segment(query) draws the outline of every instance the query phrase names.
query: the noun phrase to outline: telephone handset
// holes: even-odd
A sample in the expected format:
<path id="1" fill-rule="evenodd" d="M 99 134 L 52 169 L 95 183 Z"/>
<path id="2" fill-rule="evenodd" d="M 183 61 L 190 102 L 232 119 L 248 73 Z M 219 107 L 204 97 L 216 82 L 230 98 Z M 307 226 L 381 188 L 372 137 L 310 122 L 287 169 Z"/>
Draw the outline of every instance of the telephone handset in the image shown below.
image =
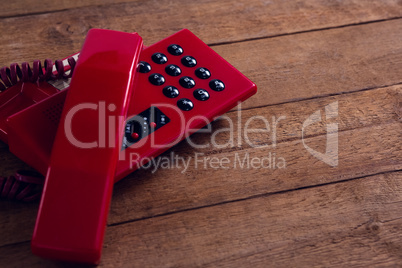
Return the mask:
<path id="1" fill-rule="evenodd" d="M 82 52 L 86 55 L 93 54 L 89 35 L 81 53 L 71 81 L 71 87 L 61 91 L 42 101 L 8 118 L 7 125 L 9 133 L 8 140 L 10 150 L 24 161 L 43 174 L 48 174 L 35 234 L 50 240 L 55 239 L 55 234 L 51 228 L 55 215 L 66 220 L 65 230 L 60 241 L 53 241 L 78 250 L 81 242 L 90 247 L 96 243 L 90 245 L 77 235 L 105 224 L 105 206 L 109 202 L 110 180 L 110 172 L 114 168 L 112 180 L 117 181 L 180 141 L 256 93 L 256 85 L 242 74 L 188 30 L 184 29 L 175 34 L 140 51 L 139 58 L 131 57 L 133 63 L 137 60 L 135 71 L 127 67 L 121 68 L 114 74 L 102 72 L 102 68 L 115 70 L 119 64 L 114 57 L 106 53 L 87 68 L 90 75 L 81 76 Z M 42 240 L 37 237 L 33 244 L 36 252 L 45 257 L 96 263 L 100 254 L 99 243 L 95 250 L 78 251 L 71 255 L 71 251 L 67 252 L 65 247 L 58 245 L 62 250 L 55 256 L 52 250 L 40 251 L 46 247 L 39 247 L 37 241 Z M 119 93 L 120 99 L 126 106 L 121 103 L 109 103 L 114 97 L 106 98 L 97 90 L 101 85 L 111 87 L 123 82 L 130 84 L 124 79 L 119 79 L 120 73 L 127 73 L 132 70 L 136 75 L 126 92 L 131 98 L 130 102 Z M 85 226 L 78 226 L 84 213 L 81 202 L 97 207 L 95 215 Z M 70 202 L 74 203 L 74 209 L 68 209 L 70 218 L 66 219 L 57 208 L 51 205 L 53 199 L 65 198 L 63 206 Z M 114 37 L 116 49 L 128 50 L 116 34 Z M 93 233 L 89 241 L 101 241 L 102 232 Z M 128 108 L 122 124 L 123 112 L 118 115 L 113 113 L 123 106 Z M 92 193 L 94 188 L 105 194 L 103 199 Z M 80 198 L 76 200 L 73 193 L 77 187 Z M 136 51 L 140 45 L 131 46 L 131 51 Z M 80 174 L 79 180 L 67 178 L 78 176 L 75 171 Z M 54 177 L 61 177 L 63 182 L 59 183 Z M 124 128 L 120 133 L 118 126 L 123 124 Z M 108 157 L 102 156 L 102 152 L 107 152 Z M 49 222 L 43 225 L 42 218 Z M 122 37 L 130 34 L 120 33 Z M 66 128 L 71 123 L 72 129 Z M 98 200 L 98 204 L 94 204 L 94 200 Z"/>
<path id="2" fill-rule="evenodd" d="M 127 115 L 128 105 L 134 85 L 139 53 L 142 47 L 142 39 L 139 35 L 106 30 L 92 29 L 88 33 L 78 60 L 68 92 L 54 142 L 39 210 L 31 245 L 32 251 L 37 255 L 54 259 L 78 262 L 95 263 L 99 262 L 117 162 L 121 144 L 121 137 L 124 132 L 124 120 Z M 68 133 L 74 133 L 75 137 L 81 140 L 91 140 L 98 137 L 98 129 L 101 124 L 98 120 L 98 113 L 99 105 L 109 110 L 109 114 L 117 117 L 113 126 L 109 126 L 110 139 L 117 145 L 113 147 L 105 147 L 95 146 L 91 147 L 77 146 L 72 140 Z"/>

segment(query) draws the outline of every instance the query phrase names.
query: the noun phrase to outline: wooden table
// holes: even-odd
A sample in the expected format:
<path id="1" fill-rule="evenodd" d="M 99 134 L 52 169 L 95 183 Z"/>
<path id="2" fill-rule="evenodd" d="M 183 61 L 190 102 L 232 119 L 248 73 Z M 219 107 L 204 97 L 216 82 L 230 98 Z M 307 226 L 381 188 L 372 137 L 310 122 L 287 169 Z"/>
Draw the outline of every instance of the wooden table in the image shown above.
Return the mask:
<path id="1" fill-rule="evenodd" d="M 367 266 L 402 266 L 402 1 L 296 1 L 183 1 L 96 0 L 64 1 L 44 0 L 36 3 L 26 0 L 4 1 L 0 13 L 1 51 L 0 66 L 37 59 L 62 58 L 79 50 L 88 30 L 93 27 L 140 33 L 147 46 L 186 27 L 192 31 L 258 85 L 258 93 L 241 105 L 241 112 L 234 110 L 212 124 L 215 141 L 224 146 L 195 149 L 186 142 L 180 143 L 161 157 L 168 157 L 172 154 L 190 160 L 189 168 L 177 167 L 139 170 L 116 184 L 108 224 L 101 267 L 212 267 Z M 0 206 L 0 267 L 57 267 L 63 264 L 40 259 L 30 253 L 30 242 L 38 205 L 1 201 Z M 15 170 L 26 166 L 9 152 L 5 144 L 1 144 L 1 175 L 11 175 Z M 199 133 L 192 138 L 195 143 L 211 143 L 212 135 Z M 228 118 L 233 120 L 233 144 L 228 144 L 230 138 Z M 216 161 L 228 158 L 230 165 L 216 168 Z M 244 133 L 245 127 L 262 130 Z M 331 150 L 325 159 L 326 148 Z M 327 126 L 332 132 L 327 136 Z"/>

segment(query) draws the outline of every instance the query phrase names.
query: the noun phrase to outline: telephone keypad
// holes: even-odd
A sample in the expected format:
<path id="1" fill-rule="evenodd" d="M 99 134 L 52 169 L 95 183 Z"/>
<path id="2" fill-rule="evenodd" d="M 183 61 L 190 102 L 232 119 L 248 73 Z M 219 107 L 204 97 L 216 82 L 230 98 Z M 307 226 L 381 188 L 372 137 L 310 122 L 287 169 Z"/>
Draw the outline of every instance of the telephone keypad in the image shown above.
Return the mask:
<path id="1" fill-rule="evenodd" d="M 167 75 L 166 79 L 161 73 L 154 73 L 149 76 L 149 81 L 154 85 L 159 86 L 165 84 L 165 82 L 172 83 L 172 84 L 164 87 L 162 91 L 163 95 L 168 98 L 175 98 L 180 95 L 180 91 L 176 86 L 172 86 L 177 82 L 170 80 L 169 76 L 174 77 L 182 75 L 182 70 L 183 66 L 189 68 L 195 67 L 198 63 L 195 57 L 189 55 L 181 56 L 180 62 L 183 65 L 177 64 L 170 64 L 165 67 L 164 70 Z M 194 70 L 195 79 L 187 75 L 180 77 L 178 81 L 180 86 L 186 89 L 193 89 L 197 84 L 196 79 L 207 80 L 213 78 L 213 75 L 209 69 L 205 67 L 199 67 Z M 206 101 L 210 99 L 211 95 L 205 88 L 198 88 L 193 91 L 193 97 L 198 101 Z M 223 91 L 226 87 L 224 82 L 218 79 L 213 79 L 207 82 L 209 88 L 217 92 Z M 179 108 L 184 111 L 189 111 L 193 109 L 194 105 L 193 101 L 187 98 L 181 98 L 176 103 Z M 178 56 L 182 55 L 185 51 L 179 44 L 171 44 L 165 48 L 169 54 L 173 56 Z M 151 60 L 157 64 L 164 64 L 168 62 L 168 57 L 164 54 L 160 52 L 157 52 L 151 55 Z M 139 64 L 140 72 L 144 73 L 151 72 L 152 66 L 145 61 L 141 61 Z"/>

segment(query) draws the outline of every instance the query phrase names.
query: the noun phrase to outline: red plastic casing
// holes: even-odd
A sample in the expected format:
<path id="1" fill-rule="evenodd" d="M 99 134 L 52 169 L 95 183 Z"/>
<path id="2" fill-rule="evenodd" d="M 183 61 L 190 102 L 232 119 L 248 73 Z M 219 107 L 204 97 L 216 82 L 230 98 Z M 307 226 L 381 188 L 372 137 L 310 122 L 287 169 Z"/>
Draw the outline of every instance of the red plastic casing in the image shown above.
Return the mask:
<path id="1" fill-rule="evenodd" d="M 110 202 L 117 161 L 122 142 L 121 137 L 124 131 L 124 120 L 127 114 L 128 104 L 134 85 L 138 56 L 142 46 L 142 40 L 139 35 L 106 30 L 92 29 L 88 33 L 75 69 L 67 95 L 52 150 L 41 202 L 32 241 L 32 251 L 37 255 L 52 259 L 97 264 L 100 260 L 102 245 Z M 115 142 L 115 146 L 107 146 L 103 145 L 103 139 Z M 105 117 L 116 119 L 110 124 L 106 124 Z M 89 145 L 82 146 L 81 141 L 87 141 Z"/>
<path id="2" fill-rule="evenodd" d="M 9 134 L 9 130 L 7 122 L 8 117 L 13 115 L 57 93 L 64 88 L 62 83 L 70 81 L 62 79 L 48 82 L 44 81 L 28 82 L 25 83 L 21 81 L 0 93 L 0 138 L 3 142 L 8 143 Z M 77 53 L 67 58 L 63 59 L 64 71 L 65 72 L 71 71 L 71 67 L 68 62 L 68 58 L 72 57 L 76 60 L 78 53 Z M 59 72 L 54 64 L 53 69 L 53 75 L 58 76 Z M 43 73 L 46 73 L 46 69 L 43 67 Z M 53 138 L 55 135 L 55 131 L 53 131 Z M 54 138 L 52 140 L 53 143 Z"/>
<path id="3" fill-rule="evenodd" d="M 212 121 L 256 93 L 256 85 L 235 68 L 189 30 L 183 29 L 175 34 L 155 44 L 148 47 L 141 52 L 140 60 L 152 64 L 152 72 L 139 74 L 137 87 L 142 90 L 134 90 L 133 95 L 134 105 L 130 105 L 128 113 L 128 120 L 151 106 L 159 107 L 171 121 L 147 137 L 146 141 L 140 141 L 122 152 L 117 166 L 116 175 L 118 179 L 125 177 L 144 163 L 143 159 L 150 159 L 162 153 Z M 163 74 L 167 82 L 160 86 L 151 85 L 147 78 L 153 73 Z M 194 107 L 191 111 L 182 111 L 177 108 L 177 101 L 182 98 L 186 98 L 193 101 Z M 177 87 L 181 93 L 175 98 L 169 98 L 162 94 L 163 88 L 169 85 Z M 207 90 L 210 96 L 207 101 L 198 101 L 193 95 L 194 90 L 201 88 Z M 179 79 L 185 76 L 195 79 L 196 85 L 190 89 L 184 88 L 179 84 Z M 216 78 L 224 82 L 225 90 L 218 92 L 210 89 L 209 82 Z M 152 62 L 152 55 L 156 52 L 160 52 L 166 55 L 169 60 L 164 64 L 156 64 Z M 171 64 L 179 66 L 182 72 L 179 76 L 173 77 L 166 74 L 165 68 Z M 195 69 L 205 67 L 210 71 L 211 77 L 207 79 L 199 79 L 195 74 Z M 176 56 L 170 54 L 167 47 L 172 44 L 179 44 L 183 50 L 183 54 Z M 181 61 L 184 56 L 193 56 L 197 62 L 196 67 L 185 67 Z"/>
<path id="4" fill-rule="evenodd" d="M 58 90 L 46 82 L 29 83 L 25 83 L 19 82 L 19 83 L 11 87 L 0 94 L 0 138 L 3 142 L 8 143 L 8 128 L 6 120 L 10 116 L 20 111 L 21 111 L 34 104 L 41 101 L 58 92 Z"/>
<path id="5" fill-rule="evenodd" d="M 137 169 L 140 163 L 144 164 L 146 159 L 150 159 L 157 156 L 199 129 L 234 107 L 240 102 L 245 100 L 256 93 L 256 85 L 188 30 L 185 29 L 157 43 L 141 50 L 140 61 L 149 62 L 152 66 L 151 72 L 138 74 L 137 90 L 134 90 L 129 107 L 127 120 L 152 106 L 158 107 L 170 118 L 170 122 L 139 142 L 121 151 L 115 175 L 115 182 Z M 10 150 L 15 154 L 40 172 L 44 173 L 48 165 L 49 153 L 52 147 L 55 127 L 58 123 L 58 111 L 63 105 L 66 92 L 61 92 L 9 118 L 9 130 L 11 134 L 9 142 Z M 194 104 L 194 108 L 189 111 L 182 111 L 177 108 L 177 100 L 181 98 L 189 98 Z M 176 86 L 181 94 L 176 98 L 168 98 L 162 94 L 162 89 L 168 85 Z M 147 78 L 153 73 L 160 73 L 166 78 L 166 82 L 160 86 L 152 85 Z M 184 76 L 194 77 L 197 85 L 191 89 L 187 89 L 180 86 L 179 79 Z M 193 91 L 199 88 L 203 88 L 209 91 L 210 97 L 207 101 L 199 101 L 194 98 Z M 165 69 L 168 64 L 174 64 L 181 67 L 182 72 L 181 76 L 173 77 L 167 75 Z M 207 67 L 211 73 L 211 77 L 205 80 L 197 78 L 194 73 L 197 67 Z M 213 79 L 219 79 L 225 83 L 225 89 L 219 92 L 209 89 L 209 83 Z M 165 64 L 155 64 L 150 57 L 157 52 L 165 53 L 169 61 Z M 181 62 L 182 56 L 190 55 L 196 58 L 197 62 L 196 67 L 185 67 Z M 171 55 L 166 48 L 172 44 L 179 44 L 183 49 L 183 54 L 179 56 Z"/>

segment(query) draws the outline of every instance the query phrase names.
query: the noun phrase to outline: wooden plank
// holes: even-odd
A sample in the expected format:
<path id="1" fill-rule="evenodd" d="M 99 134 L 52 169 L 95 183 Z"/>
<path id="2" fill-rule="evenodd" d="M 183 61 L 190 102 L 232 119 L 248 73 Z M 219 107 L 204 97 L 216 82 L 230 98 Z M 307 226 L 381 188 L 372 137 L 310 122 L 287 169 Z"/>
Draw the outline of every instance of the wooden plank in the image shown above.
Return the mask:
<path id="1" fill-rule="evenodd" d="M 3 7 L 0 11 L 0 18 L 26 15 L 51 12 L 60 11 L 68 9 L 80 8 L 92 6 L 106 6 L 109 4 L 123 3 L 137 1 L 139 0 L 93 0 L 71 1 L 59 1 L 45 0 L 41 0 L 40 3 L 34 1 L 20 0 L 15 0 L 3 3 Z"/>
<path id="2" fill-rule="evenodd" d="M 396 17 L 401 15 L 399 8 L 400 3 L 396 1 L 382 1 L 378 3 L 372 2 L 363 3 L 357 0 L 351 1 L 342 1 L 335 3 L 316 0 L 304 1 L 304 3 L 293 3 L 290 1 L 276 1 L 264 2 L 251 0 L 244 3 L 240 1 L 235 2 L 228 0 L 216 2 L 208 1 L 197 1 L 197 3 L 189 4 L 184 0 L 160 4 L 142 2 L 140 6 L 136 6 L 149 13 L 154 13 L 165 12 L 167 16 L 174 19 L 165 21 L 169 26 L 177 20 L 176 16 L 182 16 L 182 20 L 188 18 L 188 14 L 197 14 L 197 17 L 191 16 L 192 20 L 197 19 L 205 23 L 202 19 L 214 19 L 215 21 L 229 17 L 234 21 L 226 21 L 225 28 L 228 28 L 230 23 L 235 22 L 234 16 L 238 16 L 244 24 L 251 24 L 251 26 L 258 27 L 265 23 L 266 17 L 277 17 L 275 23 L 271 22 L 268 26 L 282 29 L 288 27 L 300 27 L 308 25 L 313 28 L 320 27 L 326 28 L 336 25 L 352 24 L 364 22 L 371 20 L 382 20 Z M 16 0 L 3 3 L 3 7 L 0 11 L 0 17 L 19 16 L 39 13 L 43 13 L 88 7 L 88 9 L 96 9 L 104 10 L 109 9 L 120 10 L 123 14 L 126 9 L 135 5 L 131 2 L 140 2 L 137 0 L 93 0 L 71 1 L 58 1 L 42 0 L 40 4 L 31 1 L 23 0 Z M 253 14 L 254 18 L 245 16 L 246 11 Z M 150 22 L 154 25 L 158 25 L 157 20 Z M 228 6 L 231 8 L 230 12 L 224 8 Z M 293 23 L 289 22 L 287 17 L 292 18 Z M 138 14 L 142 16 L 146 14 Z M 282 20 L 278 19 L 282 16 Z"/>
<path id="3" fill-rule="evenodd" d="M 402 246 L 402 172 L 393 172 L 340 183 L 271 195 L 158 217 L 110 227 L 108 227 L 101 266 L 108 267 L 125 267 L 129 262 L 131 267 L 245 267 L 251 264 L 255 267 L 279 266 L 286 267 L 294 265 L 310 267 L 314 266 L 337 267 L 353 265 L 374 267 L 397 266 L 402 262 L 401 250 Z M 0 265 L 5 266 L 11 263 L 33 267 L 53 267 L 57 264 L 36 257 L 29 253 L 29 243 L 24 243 L 0 248 Z"/>
<path id="4" fill-rule="evenodd" d="M 204 148 L 197 148 L 197 152 L 207 154 L 229 152 L 234 150 L 233 146 L 238 149 L 245 149 L 254 146 L 272 145 L 276 142 L 290 141 L 302 138 L 303 123 L 309 116 L 318 110 L 324 111 L 324 107 L 329 104 L 338 101 L 339 114 L 338 127 L 339 131 L 343 131 L 383 124 L 395 122 L 402 122 L 402 85 L 394 86 L 334 96 L 265 107 L 246 110 L 240 110 L 245 106 L 241 103 L 235 110 L 230 112 L 219 118 L 211 124 L 211 134 L 221 130 L 219 134 L 212 138 L 210 133 L 195 133 L 190 140 L 199 145 L 209 144 L 216 139 L 218 144 L 224 144 L 231 140 L 231 136 L 233 136 L 233 145 L 225 148 L 216 148 L 211 146 Z M 307 127 L 303 137 L 317 136 L 326 134 L 326 129 L 325 124 L 331 122 L 323 116 L 322 121 Z M 194 153 L 194 149 L 190 148 L 189 142 L 184 142 L 175 146 L 174 150 L 177 154 L 184 155 L 189 155 Z M 268 127 L 270 131 L 262 132 L 250 133 L 246 136 L 249 142 L 246 141 L 244 130 L 246 124 L 249 129 L 263 129 Z M 222 131 L 226 129 L 233 129 L 233 134 L 229 131 Z M 249 119 L 255 117 L 252 121 Z M 264 117 L 264 121 L 260 119 Z"/>
<path id="5" fill-rule="evenodd" d="M 367 25 L 360 25 L 351 27 L 293 35 L 215 47 L 216 51 L 257 84 L 259 91 L 256 95 L 245 102 L 243 108 L 261 107 L 262 106 L 305 99 L 344 93 L 402 83 L 402 20 L 397 20 Z"/>
<path id="6" fill-rule="evenodd" d="M 243 111 L 240 126 L 244 127 L 247 120 L 255 114 L 268 119 L 271 125 L 272 117 L 287 116 L 277 125 L 277 148 L 272 147 L 272 133 L 251 133 L 248 139 L 256 145 L 271 146 L 264 148 L 252 148 L 242 139 L 242 147 L 221 148 L 194 149 L 186 143 L 181 143 L 163 156 L 170 156 L 170 152 L 186 159 L 192 158 L 191 165 L 186 172 L 179 168 L 161 169 L 154 173 L 152 169 L 138 171 L 116 185 L 109 220 L 111 224 L 202 206 L 244 198 L 255 195 L 269 193 L 336 181 L 397 169 L 401 167 L 401 122 L 402 115 L 400 111 L 402 86 L 395 86 L 385 88 L 298 102 Z M 325 151 L 326 123 L 338 122 L 340 160 L 339 167 L 332 168 L 316 159 L 308 153 L 301 142 L 303 121 L 320 108 L 323 114 L 325 106 L 338 100 L 339 118 L 335 120 L 325 120 L 306 129 L 307 145 L 321 152 Z M 222 170 L 195 168 L 193 154 L 197 152 L 206 156 L 233 159 L 236 155 L 243 156 L 247 152 L 252 156 L 266 156 L 270 152 L 286 159 L 287 170 L 275 169 Z M 0 202 L 0 214 L 9 216 L 0 218 L 1 229 L 14 231 L 4 233 L 0 238 L 0 245 L 20 242 L 30 239 L 34 225 L 36 208 L 9 203 L 5 205 Z M 196 134 L 192 140 L 197 144 L 204 144 L 211 141 L 211 134 Z M 237 113 L 228 113 L 229 118 L 234 121 L 234 138 L 238 135 Z M 228 121 L 222 120 L 213 124 L 214 131 L 228 127 Z M 215 137 L 221 145 L 228 140 L 228 132 L 223 132 Z M 262 122 L 257 120 L 251 123 L 249 128 L 263 128 Z"/>
<path id="7" fill-rule="evenodd" d="M 171 212 L 177 210 L 206 205 L 243 198 L 253 195 L 285 190 L 372 174 L 377 172 L 388 171 L 401 167 L 402 159 L 401 128 L 402 114 L 401 110 L 402 86 L 396 86 L 376 90 L 288 104 L 243 111 L 240 127 L 242 133 L 246 122 L 251 116 L 256 115 L 267 118 L 272 129 L 272 115 L 276 118 L 285 117 L 277 126 L 277 145 L 274 149 L 272 132 L 248 135 L 253 145 L 266 146 L 261 148 L 251 148 L 245 141 L 243 133 L 240 147 L 194 149 L 186 143 L 180 144 L 163 156 L 168 158 L 171 153 L 190 161 L 190 165 L 186 171 L 181 164 L 181 168 L 159 169 L 154 173 L 154 167 L 136 172 L 116 185 L 109 223 L 116 223 Z M 303 146 L 302 135 L 303 122 L 316 111 L 338 100 L 339 114 L 338 122 L 339 134 L 339 167 L 332 168 L 312 157 Z M 246 153 L 258 158 L 269 154 L 286 159 L 287 169 L 267 169 L 235 170 L 204 168 L 202 163 L 195 166 L 195 153 L 202 153 L 206 157 L 228 158 L 232 164 L 237 155 L 242 157 Z M 328 120 L 306 129 L 307 145 L 321 152 L 325 152 L 326 124 L 332 121 Z M 198 134 L 194 138 L 195 144 L 206 144 L 211 142 L 211 134 Z M 233 121 L 234 137 L 239 135 L 237 113 L 230 113 L 229 118 Z M 216 136 L 219 144 L 223 144 L 231 138 L 227 131 Z M 263 121 L 256 120 L 249 128 L 264 128 Z M 222 124 L 217 124 L 215 131 L 230 127 L 224 119 Z M 236 147 L 238 141 L 234 141 Z"/>
<path id="8" fill-rule="evenodd" d="M 170 1 L 167 5 L 156 1 L 132 1 L 128 3 L 83 7 L 95 4 L 95 0 L 72 1 L 61 4 L 57 2 L 46 5 L 51 0 L 46 0 L 43 5 L 28 0 L 24 6 L 12 3 L 3 3 L 9 7 L 2 8 L 3 16 L 9 12 L 14 13 L 13 9 L 19 9 L 18 13 L 23 14 L 25 9 L 29 12 L 43 12 L 57 9 L 57 5 L 61 5 L 65 8 L 78 7 L 74 9 L 45 14 L 4 19 L 1 21 L 2 38 L 6 37 L 6 44 L 20 45 L 23 37 L 25 42 L 31 42 L 41 48 L 36 51 L 44 48 L 36 42 L 47 38 L 53 44 L 59 42 L 70 42 L 66 45 L 71 45 L 71 41 L 81 40 L 88 29 L 94 27 L 120 30 L 129 32 L 136 31 L 146 38 L 145 43 L 150 44 L 160 40 L 162 36 L 169 35 L 183 27 L 191 29 L 204 40 L 209 43 L 229 42 L 320 29 L 380 20 L 384 20 L 401 17 L 402 13 L 399 1 L 374 1 L 362 3 L 358 0 L 331 2 L 320 0 L 311 0 L 304 3 L 298 2 L 277 0 L 268 2 L 255 0 L 243 1 L 224 0 L 220 1 Z M 96 1 L 100 3 L 113 2 L 110 0 Z M 9 44 L 9 37 L 15 37 Z M 114 2 L 128 2 L 122 0 Z M 55 54 L 59 57 L 65 55 Z"/>
<path id="9" fill-rule="evenodd" d="M 251 263 L 262 267 L 280 265 L 287 266 L 292 263 L 308 266 L 316 265 L 335 266 L 358 261 L 375 264 L 383 264 L 402 263 L 401 249 L 402 173 L 376 176 L 362 180 L 299 191 L 259 199 L 213 207 L 198 211 L 192 211 L 145 221 L 136 222 L 127 226 L 115 227 L 119 231 L 109 230 L 106 244 L 110 250 L 106 251 L 104 256 L 105 266 L 120 258 L 121 263 L 127 263 L 134 259 L 139 267 L 148 263 L 159 265 L 171 264 L 175 266 L 180 265 L 186 267 L 194 265 L 237 267 L 246 266 Z M 124 247 L 112 247 L 124 242 Z"/>
<path id="10" fill-rule="evenodd" d="M 361 25 L 332 30 L 300 34 L 212 47 L 219 53 L 252 80 L 256 83 L 259 89 L 257 94 L 244 103 L 243 108 L 249 108 L 293 101 L 320 96 L 325 96 L 402 83 L 402 19 L 366 25 Z M 58 30 L 54 34 L 41 34 L 35 42 L 25 43 L 19 42 L 18 46 L 13 45 L 16 40 L 9 31 L 18 32 L 16 27 L 6 28 L 5 39 L 0 46 L 7 46 L 11 44 L 8 48 L 3 47 L 4 51 L 11 51 L 0 55 L 0 61 L 4 63 L 5 57 L 16 57 L 28 58 L 34 55 L 44 58 L 46 53 L 57 52 L 61 56 L 68 55 L 79 50 L 85 30 L 79 34 L 64 34 L 60 36 Z M 21 27 L 29 31 L 34 31 L 32 24 Z M 147 40 L 152 32 L 147 31 L 143 39 Z"/>
<path id="11" fill-rule="evenodd" d="M 402 128 L 400 122 L 354 130 L 339 133 L 339 167 L 331 167 L 310 155 L 304 147 L 301 140 L 279 143 L 275 149 L 269 146 L 226 153 L 210 155 L 194 156 L 183 158 L 190 163 L 186 170 L 183 166 L 166 169 L 159 169 L 153 175 L 152 170 L 142 170 L 131 175 L 127 180 L 116 185 L 114 198 L 108 223 L 118 223 L 175 211 L 246 198 L 257 195 L 327 183 L 395 170 L 402 169 Z M 305 139 L 307 145 L 321 152 L 325 151 L 326 136 L 319 136 Z M 228 164 L 219 164 L 219 160 Z M 243 161 L 247 162 L 242 166 Z M 257 164 L 252 165 L 252 161 Z"/>
<path id="12" fill-rule="evenodd" d="M 270 133 L 251 134 L 251 140 L 262 148 L 253 148 L 245 143 L 234 148 L 202 149 L 196 150 L 183 143 L 173 149 L 175 153 L 188 158 L 199 152 L 208 157 L 227 158 L 233 163 L 237 155 L 263 158 L 270 152 L 286 159 L 286 169 L 244 169 L 222 170 L 195 168 L 194 164 L 182 175 L 180 168 L 156 171 L 142 170 L 117 185 L 108 228 L 103 265 L 115 267 L 134 263 L 139 266 L 231 266 L 288 266 L 296 263 L 306 266 L 344 266 L 354 264 L 363 266 L 396 266 L 402 262 L 401 247 L 401 172 L 390 172 L 402 169 L 401 131 L 402 113 L 401 86 L 366 90 L 401 83 L 401 19 L 385 22 L 271 38 L 270 37 L 377 20 L 387 20 L 401 16 L 400 1 L 379 1 L 373 4 L 354 1 L 327 2 L 313 0 L 304 3 L 285 1 L 249 1 L 247 6 L 241 2 L 225 1 L 210 3 L 173 2 L 167 7 L 161 7 L 160 2 L 153 1 L 85 8 L 17 18 L 0 19 L 3 41 L 0 45 L 3 51 L 12 51 L 0 55 L 0 62 L 7 62 L 49 57 L 62 57 L 78 50 L 88 29 L 101 26 L 128 31 L 140 30 L 148 45 L 184 26 L 193 31 L 258 84 L 259 94 L 243 105 L 242 126 L 252 114 L 266 117 L 285 115 L 277 130 L 277 147 L 273 147 Z M 38 259 L 30 254 L 29 242 L 38 204 L 30 205 L 0 202 L 0 226 L 3 231 L 0 237 L 0 266 L 27 264 L 31 266 L 61 266 L 54 263 Z M 306 119 L 319 109 L 324 121 L 310 125 L 304 134 L 306 144 L 316 151 L 325 152 L 325 125 L 335 123 L 339 125 L 339 167 L 331 167 L 317 160 L 306 151 L 301 140 L 301 129 Z M 23 163 L 8 154 L 0 145 L 1 174 L 12 172 Z M 336 101 L 339 106 L 339 117 L 325 120 L 324 107 Z M 211 134 L 200 134 L 193 138 L 199 143 L 211 140 Z M 213 124 L 215 130 L 225 128 L 228 123 L 223 120 Z M 220 143 L 227 141 L 229 135 L 224 132 L 216 136 Z M 249 127 L 264 127 L 263 121 L 253 121 Z M 250 41 L 229 45 L 216 44 L 245 40 Z M 357 177 L 365 178 L 333 184 Z M 91 0 L 84 0 L 79 5 L 87 5 Z M 233 119 L 237 113 L 232 112 L 227 115 Z M 357 93 L 332 96 L 362 90 Z M 225 12 L 230 4 L 231 13 Z M 188 17 L 186 11 L 196 15 Z"/>

